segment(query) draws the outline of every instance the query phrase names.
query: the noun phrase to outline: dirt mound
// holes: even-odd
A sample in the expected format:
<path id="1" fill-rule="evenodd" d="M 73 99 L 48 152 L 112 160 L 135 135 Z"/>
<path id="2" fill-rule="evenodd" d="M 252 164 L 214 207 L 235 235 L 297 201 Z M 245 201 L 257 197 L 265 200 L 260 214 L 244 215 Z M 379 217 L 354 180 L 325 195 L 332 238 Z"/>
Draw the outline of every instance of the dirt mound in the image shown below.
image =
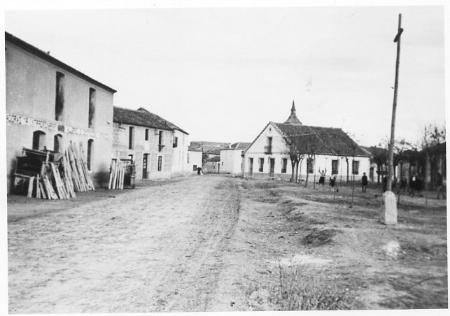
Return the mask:
<path id="1" fill-rule="evenodd" d="M 308 245 L 315 246 L 320 246 L 332 242 L 334 237 L 338 231 L 334 229 L 321 229 L 323 230 L 316 229 L 312 229 L 314 230 L 303 238 L 303 243 Z"/>

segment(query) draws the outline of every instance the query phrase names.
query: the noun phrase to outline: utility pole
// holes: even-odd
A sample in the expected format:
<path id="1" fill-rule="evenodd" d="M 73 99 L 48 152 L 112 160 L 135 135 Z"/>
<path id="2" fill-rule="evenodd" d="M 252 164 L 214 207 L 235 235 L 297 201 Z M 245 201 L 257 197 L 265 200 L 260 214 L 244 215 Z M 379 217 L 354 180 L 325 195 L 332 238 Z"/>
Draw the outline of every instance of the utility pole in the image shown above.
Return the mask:
<path id="1" fill-rule="evenodd" d="M 391 134 L 389 146 L 388 157 L 388 172 L 387 191 L 392 191 L 392 182 L 394 174 L 393 157 L 393 150 L 395 139 L 395 129 L 396 109 L 397 105 L 398 85 L 398 81 L 400 58 L 400 51 L 401 37 L 403 30 L 401 27 L 401 20 L 402 16 L 399 13 L 398 22 L 398 31 L 394 39 L 397 44 L 397 54 L 396 61 L 395 76 L 394 95 L 392 113 L 391 130 Z"/>
<path id="2" fill-rule="evenodd" d="M 403 30 L 401 27 L 401 20 L 402 16 L 399 13 L 398 20 L 398 30 L 396 35 L 394 39 L 394 43 L 397 43 L 397 51 L 396 62 L 395 77 L 394 94 L 392 114 L 391 129 L 391 136 L 389 144 L 388 157 L 388 168 L 387 191 L 383 194 L 384 200 L 384 211 L 382 215 L 382 220 L 386 225 L 393 224 L 397 224 L 397 206 L 396 197 L 392 190 L 392 182 L 394 174 L 393 157 L 393 151 L 395 139 L 395 129 L 396 109 L 397 105 L 398 85 L 399 66 L 400 60 L 400 49 L 401 37 Z"/>

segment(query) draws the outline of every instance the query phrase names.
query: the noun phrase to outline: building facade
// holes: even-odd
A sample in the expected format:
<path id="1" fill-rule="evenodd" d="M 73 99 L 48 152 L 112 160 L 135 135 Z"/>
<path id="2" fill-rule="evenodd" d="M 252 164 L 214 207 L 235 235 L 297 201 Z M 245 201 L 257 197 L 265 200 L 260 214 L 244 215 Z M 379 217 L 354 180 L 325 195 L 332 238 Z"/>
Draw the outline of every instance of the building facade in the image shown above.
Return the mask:
<path id="1" fill-rule="evenodd" d="M 176 175 L 184 174 L 190 171 L 188 160 L 188 134 L 174 124 L 143 108 L 136 110 L 114 107 L 113 150 L 113 158 L 130 159 L 134 161 L 135 165 L 135 180 L 141 180 L 167 178 Z"/>
<path id="2" fill-rule="evenodd" d="M 301 180 L 306 179 L 307 175 L 309 179 L 319 178 L 321 172 L 325 172 L 327 179 L 334 174 L 339 182 L 354 179 L 359 181 L 363 174 L 369 175 L 370 165 L 369 153 L 361 148 L 345 133 L 341 129 L 309 126 L 303 125 L 296 115 L 295 105 L 293 103 L 290 117 L 283 123 L 269 122 L 246 150 L 244 160 L 244 174 L 248 177 L 265 177 L 285 179 L 291 179 L 293 169 L 292 156 L 300 157 L 298 168 L 298 175 Z M 297 167 L 293 167 L 296 173 Z"/>
<path id="3" fill-rule="evenodd" d="M 44 149 L 61 152 L 70 142 L 83 145 L 88 167 L 97 185 L 103 184 L 108 177 L 112 146 L 113 108 L 113 98 L 115 90 L 97 81 L 24 41 L 8 33 L 5 33 L 6 81 L 6 119 L 8 191 L 9 193 L 16 166 L 16 158 L 22 154 L 23 147 L 40 150 Z"/>
<path id="4" fill-rule="evenodd" d="M 234 176 L 242 175 L 243 171 L 243 161 L 244 163 L 243 156 L 245 151 L 251 143 L 238 142 L 240 143 L 234 143 L 230 145 L 230 148 L 221 150 L 220 153 L 221 173 L 226 173 L 230 174 Z"/>
<path id="5" fill-rule="evenodd" d="M 195 147 L 189 146 L 188 149 L 188 163 L 189 167 L 188 167 L 192 172 L 196 172 L 198 167 L 202 168 L 203 160 L 203 154 L 202 150 Z"/>

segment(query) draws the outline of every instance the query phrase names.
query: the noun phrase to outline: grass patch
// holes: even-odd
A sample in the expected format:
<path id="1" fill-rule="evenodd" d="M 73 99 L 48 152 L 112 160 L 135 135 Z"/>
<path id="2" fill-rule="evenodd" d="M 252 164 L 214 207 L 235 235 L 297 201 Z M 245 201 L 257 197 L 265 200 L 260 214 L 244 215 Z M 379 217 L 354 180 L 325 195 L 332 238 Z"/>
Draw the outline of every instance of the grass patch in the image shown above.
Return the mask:
<path id="1" fill-rule="evenodd" d="M 279 283 L 272 289 L 273 304 L 283 311 L 300 310 L 331 310 L 348 309 L 351 307 L 353 300 L 348 290 L 337 286 L 337 284 L 329 280 L 324 279 L 323 274 L 316 271 L 309 271 L 303 266 L 283 266 L 279 265 Z"/>

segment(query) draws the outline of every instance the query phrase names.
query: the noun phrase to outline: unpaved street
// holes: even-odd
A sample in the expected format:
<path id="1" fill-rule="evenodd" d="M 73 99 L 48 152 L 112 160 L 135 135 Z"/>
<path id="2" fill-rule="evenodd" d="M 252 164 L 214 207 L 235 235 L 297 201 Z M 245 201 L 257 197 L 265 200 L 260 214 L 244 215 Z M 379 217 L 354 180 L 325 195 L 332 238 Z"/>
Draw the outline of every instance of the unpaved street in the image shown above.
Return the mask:
<path id="1" fill-rule="evenodd" d="M 11 313 L 201 311 L 288 310 L 311 309 L 447 308 L 447 264 L 446 201 L 403 196 L 399 209 L 399 224 L 389 227 L 378 222 L 381 199 L 379 189 L 371 188 L 367 193 L 355 192 L 354 205 L 350 207 L 351 188 L 343 186 L 335 195 L 327 188 L 313 188 L 291 183 L 262 180 L 247 180 L 222 176 L 209 175 L 184 178 L 157 183 L 124 192 L 96 192 L 97 200 L 92 195 L 80 197 L 77 202 L 49 201 L 36 204 L 37 212 L 30 211 L 30 204 L 16 198 L 8 205 L 9 267 L 9 309 Z M 51 212 L 41 212 L 47 205 Z"/>
<path id="2" fill-rule="evenodd" d="M 94 202 L 64 211 L 26 219 L 9 224 L 9 271 L 10 311 L 23 313 L 42 312 L 113 312 L 128 311 L 139 312 L 173 310 L 195 310 L 200 311 L 209 309 L 212 301 L 223 264 L 223 254 L 232 235 L 239 215 L 239 196 L 236 182 L 229 179 L 214 177 L 198 177 L 163 186 L 144 188 L 99 202 Z"/>

